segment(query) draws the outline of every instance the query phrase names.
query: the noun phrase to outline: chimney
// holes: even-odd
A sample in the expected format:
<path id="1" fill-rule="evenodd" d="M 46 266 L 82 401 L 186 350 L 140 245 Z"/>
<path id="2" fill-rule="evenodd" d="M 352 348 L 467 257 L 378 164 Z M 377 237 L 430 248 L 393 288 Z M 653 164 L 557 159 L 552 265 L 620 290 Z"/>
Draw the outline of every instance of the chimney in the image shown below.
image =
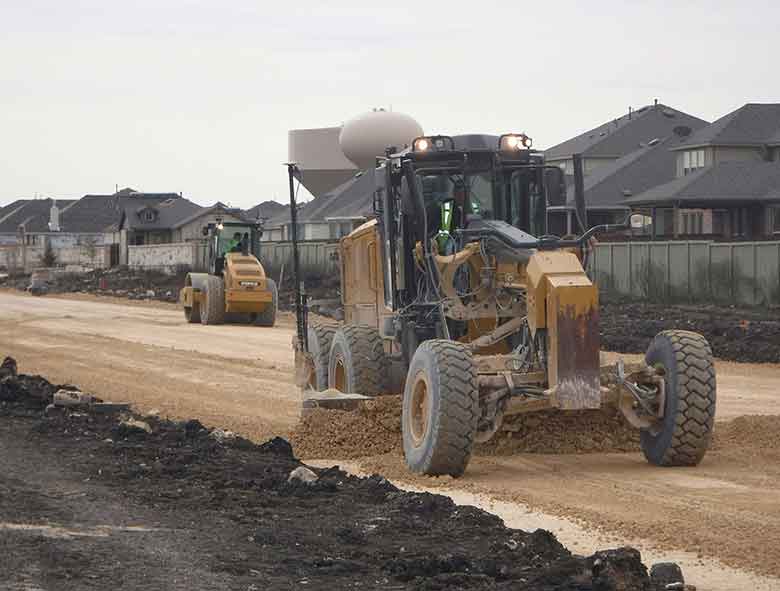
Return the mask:
<path id="1" fill-rule="evenodd" d="M 50 220 L 48 224 L 50 232 L 60 232 L 59 208 L 54 200 L 50 210 Z"/>

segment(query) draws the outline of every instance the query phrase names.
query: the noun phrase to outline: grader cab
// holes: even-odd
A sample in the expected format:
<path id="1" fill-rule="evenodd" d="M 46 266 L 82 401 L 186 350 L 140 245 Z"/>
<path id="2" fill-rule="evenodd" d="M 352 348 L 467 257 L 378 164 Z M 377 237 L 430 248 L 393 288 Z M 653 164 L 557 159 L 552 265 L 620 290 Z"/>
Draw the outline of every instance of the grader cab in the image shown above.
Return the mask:
<path id="1" fill-rule="evenodd" d="M 574 411 L 615 405 L 641 433 L 642 449 L 649 462 L 660 465 L 695 465 L 708 449 L 715 411 L 715 373 L 709 346 L 701 334 L 666 330 L 651 342 L 644 363 L 628 368 L 621 362 L 609 367 L 600 364 L 598 291 L 583 266 L 593 237 L 600 232 L 625 230 L 629 222 L 588 228 L 580 181 L 576 201 L 582 234 L 563 238 L 546 234 L 547 206 L 564 205 L 566 190 L 561 169 L 546 165 L 542 154 L 532 150 L 525 134 L 510 134 L 499 137 L 478 135 L 421 137 L 401 153 L 388 152 L 375 169 L 374 218 L 341 240 L 340 255 L 344 321 L 341 327 L 307 322 L 305 295 L 300 295 L 296 359 L 305 396 L 304 408 L 338 406 L 343 400 L 403 392 L 402 432 L 406 463 L 411 470 L 422 474 L 459 476 L 466 470 L 474 443 L 490 440 L 508 415 L 550 409 Z M 581 161 L 576 171 L 581 181 Z"/>
<path id="2" fill-rule="evenodd" d="M 276 283 L 267 276 L 259 258 L 259 240 L 262 233 L 260 225 L 248 223 L 225 222 L 218 220 L 202 229 L 207 242 L 208 273 L 188 273 L 179 297 L 188 323 L 221 324 L 228 321 L 253 323 L 260 326 L 274 326 L 278 303 L 278 293 Z"/>

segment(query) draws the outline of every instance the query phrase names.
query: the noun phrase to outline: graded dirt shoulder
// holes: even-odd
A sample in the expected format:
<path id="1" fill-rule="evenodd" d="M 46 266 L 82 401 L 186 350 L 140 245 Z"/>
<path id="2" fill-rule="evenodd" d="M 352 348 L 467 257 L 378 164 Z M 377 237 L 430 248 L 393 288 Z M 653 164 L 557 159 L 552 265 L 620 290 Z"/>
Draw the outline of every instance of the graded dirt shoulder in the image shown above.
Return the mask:
<path id="1" fill-rule="evenodd" d="M 373 458 L 360 460 L 365 469 L 422 486 L 459 489 L 510 501 L 521 501 L 546 512 L 570 517 L 592 528 L 653 541 L 660 548 L 686 549 L 761 573 L 780 575 L 780 459 L 772 447 L 758 442 L 776 441 L 779 434 L 770 430 L 777 419 L 742 419 L 728 427 L 722 421 L 746 415 L 780 415 L 776 394 L 780 380 L 780 366 L 744 364 L 718 361 L 718 417 L 716 445 L 698 468 L 672 470 L 649 467 L 638 453 L 621 453 L 476 455 L 463 479 L 411 479 L 391 438 L 399 423 L 386 419 L 380 436 L 359 422 L 354 426 Z M 228 428 L 258 441 L 274 434 L 287 435 L 297 424 L 300 398 L 292 382 L 293 357 L 290 345 L 294 329 L 289 317 L 271 330 L 257 327 L 186 325 L 180 310 L 0 294 L 0 354 L 12 354 L 29 373 L 41 373 L 60 383 L 73 382 L 108 399 L 134 403 L 142 412 L 157 408 L 165 416 L 200 419 L 204 424 Z M 339 440 L 351 440 L 349 435 L 332 424 L 326 442 L 336 447 L 305 450 L 305 456 L 345 459 L 349 454 L 339 450 Z M 534 432 L 520 431 L 533 444 Z"/>

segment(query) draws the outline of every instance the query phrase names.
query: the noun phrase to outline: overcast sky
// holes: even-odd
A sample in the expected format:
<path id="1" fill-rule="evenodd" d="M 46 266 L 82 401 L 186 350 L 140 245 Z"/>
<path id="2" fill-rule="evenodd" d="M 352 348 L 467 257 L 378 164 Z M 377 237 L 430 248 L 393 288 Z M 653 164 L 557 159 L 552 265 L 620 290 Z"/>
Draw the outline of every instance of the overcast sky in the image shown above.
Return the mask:
<path id="1" fill-rule="evenodd" d="M 267 199 L 286 200 L 287 129 L 335 125 L 373 107 L 389 107 L 413 115 L 427 132 L 442 133 L 524 131 L 544 148 L 655 99 L 710 121 L 747 102 L 780 102 L 777 38 L 779 1 L 635 1 L 630 0 L 427 2 L 183 0 L 0 0 L 0 204 L 37 195 L 72 198 L 88 193 L 111 193 L 116 186 L 156 192 L 175 191 L 203 205 L 219 200 L 246 207 Z"/>

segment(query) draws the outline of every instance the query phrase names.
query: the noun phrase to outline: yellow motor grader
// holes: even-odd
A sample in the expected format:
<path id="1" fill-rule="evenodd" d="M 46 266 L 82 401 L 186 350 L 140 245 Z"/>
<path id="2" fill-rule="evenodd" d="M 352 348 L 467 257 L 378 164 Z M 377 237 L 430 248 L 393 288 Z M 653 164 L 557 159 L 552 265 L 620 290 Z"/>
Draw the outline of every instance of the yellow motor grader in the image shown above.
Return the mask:
<path id="1" fill-rule="evenodd" d="M 404 150 L 389 149 L 375 170 L 374 218 L 340 241 L 341 289 L 345 320 L 339 327 L 308 322 L 305 292 L 297 294 L 298 334 L 295 344 L 299 381 L 304 390 L 304 410 L 316 406 L 337 407 L 346 401 L 403 391 L 402 431 L 405 460 L 412 472 L 459 477 L 466 470 L 474 443 L 490 440 L 508 415 L 551 409 L 574 411 L 613 405 L 621 410 L 630 424 L 641 430 L 641 447 L 649 463 L 666 466 L 697 465 L 709 447 L 715 412 L 716 383 L 710 346 L 700 334 L 684 331 L 663 331 L 651 341 L 643 364 L 601 366 L 598 290 L 586 274 L 584 261 L 595 234 L 626 229 L 630 222 L 588 228 L 582 186 L 582 161 L 575 156 L 575 209 L 583 232 L 578 236 L 559 237 L 547 234 L 547 207 L 565 205 L 566 191 L 561 168 L 545 165 L 543 154 L 530 149 L 530 139 L 522 134 L 482 135 L 420 137 Z M 295 164 L 289 166 L 292 210 Z M 641 215 L 630 221 L 643 225 Z"/>
<path id="2" fill-rule="evenodd" d="M 179 298 L 184 310 L 185 319 L 190 323 L 221 324 L 227 321 L 248 322 L 261 326 L 272 327 L 275 323 L 278 301 L 277 287 L 273 279 L 267 277 L 259 258 L 259 240 L 262 233 L 260 225 L 248 223 L 226 222 L 218 220 L 202 229 L 208 245 L 208 273 L 188 273 Z"/>

